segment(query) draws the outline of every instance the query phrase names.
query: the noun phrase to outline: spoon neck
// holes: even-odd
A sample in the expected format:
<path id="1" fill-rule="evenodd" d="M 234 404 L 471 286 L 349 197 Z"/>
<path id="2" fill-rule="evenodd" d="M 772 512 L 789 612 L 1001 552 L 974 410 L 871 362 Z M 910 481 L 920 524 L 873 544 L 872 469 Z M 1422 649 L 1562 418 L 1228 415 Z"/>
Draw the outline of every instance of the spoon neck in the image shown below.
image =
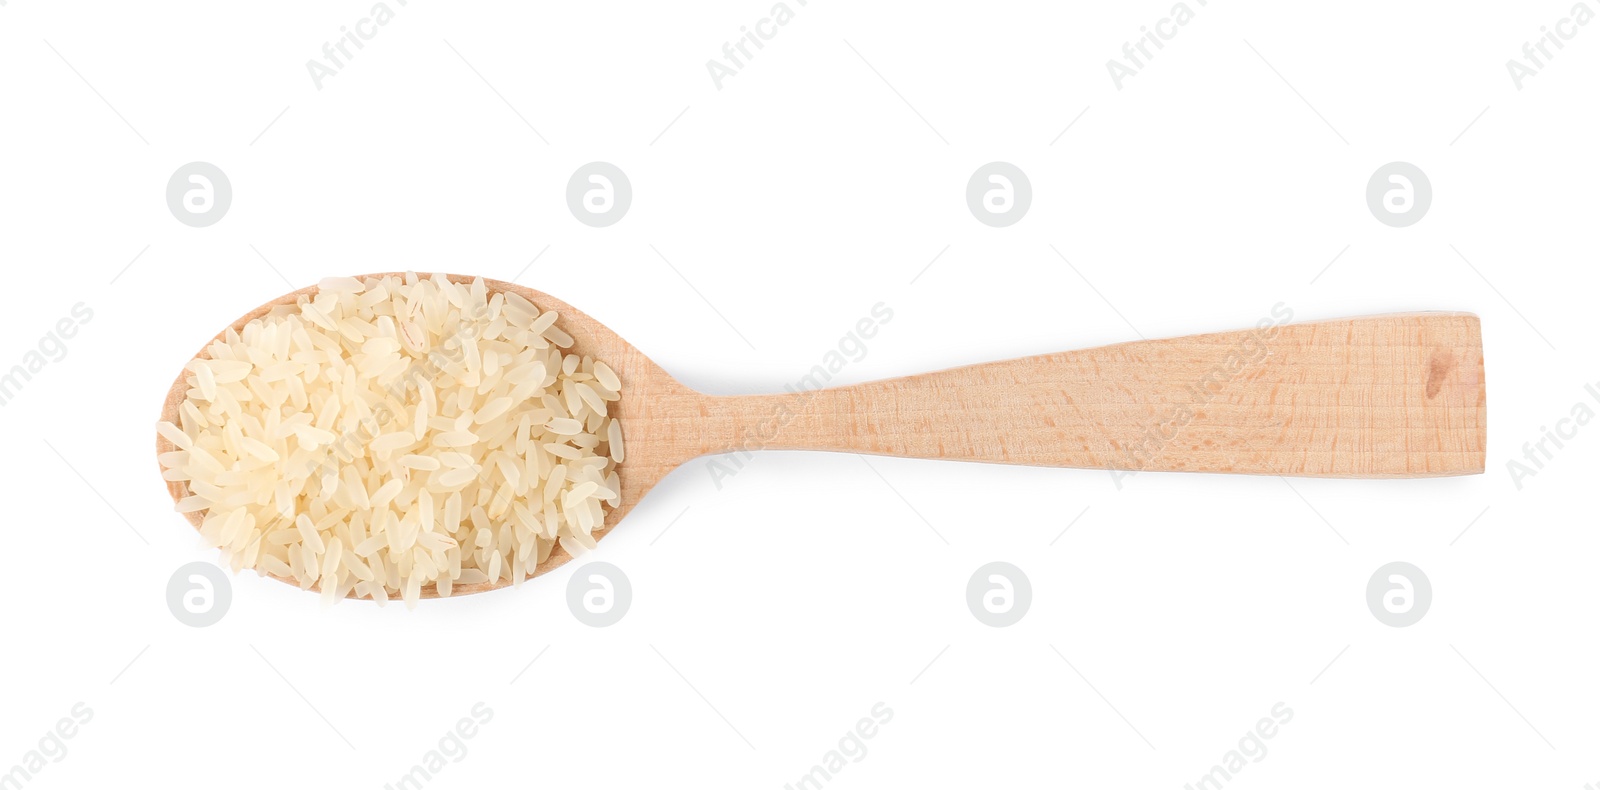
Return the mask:
<path id="1" fill-rule="evenodd" d="M 765 449 L 803 449 L 838 450 L 851 449 L 849 440 L 852 434 L 847 416 L 850 409 L 848 395 L 840 389 L 812 390 L 791 390 L 782 393 L 732 396 L 711 396 L 705 401 L 704 454 L 747 453 Z"/>

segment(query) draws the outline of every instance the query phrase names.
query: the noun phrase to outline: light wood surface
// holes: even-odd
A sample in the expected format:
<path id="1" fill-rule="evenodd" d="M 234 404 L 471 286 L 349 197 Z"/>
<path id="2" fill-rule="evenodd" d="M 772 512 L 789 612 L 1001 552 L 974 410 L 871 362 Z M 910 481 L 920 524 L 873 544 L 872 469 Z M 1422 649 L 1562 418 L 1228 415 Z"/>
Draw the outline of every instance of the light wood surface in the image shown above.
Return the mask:
<path id="1" fill-rule="evenodd" d="M 1138 342 L 992 363 L 808 393 L 711 399 L 704 451 L 735 450 L 750 441 L 770 449 L 809 449 L 1048 466 L 1335 477 L 1417 477 L 1482 473 L 1485 460 L 1485 392 L 1478 318 L 1464 313 L 1426 313 L 1305 323 L 1277 327 L 1271 340 L 1249 330 Z"/>
<path id="2" fill-rule="evenodd" d="M 1486 402 L 1479 320 L 1468 313 L 1418 313 L 1314 322 L 1117 345 L 983 364 L 853 386 L 761 396 L 710 396 L 690 390 L 604 326 L 556 298 L 512 283 L 485 280 L 490 292 L 514 291 L 544 310 L 556 310 L 577 351 L 607 362 L 622 380 L 621 399 L 611 406 L 624 431 L 628 458 L 618 467 L 622 499 L 594 535 L 602 538 L 670 471 L 689 460 L 712 453 L 799 449 L 1033 465 L 1113 469 L 1123 473 L 1161 470 L 1336 477 L 1420 477 L 1481 473 L 1485 464 Z M 167 395 L 160 418 L 173 421 L 190 385 L 181 373 Z M 316 288 L 286 294 L 240 317 L 233 329 Z M 571 558 L 558 546 L 533 575 L 549 571 Z M 483 591 L 503 584 L 456 585 L 453 596 Z M 167 482 L 174 501 L 188 495 L 184 482 Z M 158 435 L 158 453 L 174 449 Z M 198 528 L 204 513 L 185 514 Z"/>

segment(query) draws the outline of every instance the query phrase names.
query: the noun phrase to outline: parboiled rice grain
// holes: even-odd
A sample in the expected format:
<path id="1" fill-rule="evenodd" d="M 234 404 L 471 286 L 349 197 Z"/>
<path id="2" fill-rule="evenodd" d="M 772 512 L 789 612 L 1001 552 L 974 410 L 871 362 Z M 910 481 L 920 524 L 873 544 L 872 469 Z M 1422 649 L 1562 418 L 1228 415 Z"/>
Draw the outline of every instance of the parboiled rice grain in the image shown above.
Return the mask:
<path id="1" fill-rule="evenodd" d="M 175 424 L 161 421 L 156 429 L 174 448 L 160 455 L 164 479 L 184 482 L 188 492 L 178 503 L 179 512 L 203 512 L 200 532 L 236 570 L 246 566 L 322 592 L 328 602 L 350 593 L 382 602 L 397 596 L 413 606 L 426 584 L 445 597 L 461 585 L 521 579 L 547 558 L 557 541 L 572 554 L 592 547 L 606 507 L 619 504 L 617 465 L 624 459 L 620 425 L 605 408 L 621 389 L 620 378 L 603 362 L 567 352 L 574 339 L 555 324 L 558 317 L 509 292 L 490 295 L 482 279 L 466 284 L 408 274 L 375 278 L 328 278 L 311 294 L 223 335 L 186 367 L 189 388 Z"/>

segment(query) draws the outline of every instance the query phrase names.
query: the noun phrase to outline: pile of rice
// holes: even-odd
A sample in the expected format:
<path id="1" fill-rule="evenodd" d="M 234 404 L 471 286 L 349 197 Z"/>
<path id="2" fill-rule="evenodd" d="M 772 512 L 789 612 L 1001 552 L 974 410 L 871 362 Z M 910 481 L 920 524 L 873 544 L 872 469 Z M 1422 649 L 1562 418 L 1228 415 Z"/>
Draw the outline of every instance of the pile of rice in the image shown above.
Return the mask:
<path id="1" fill-rule="evenodd" d="M 360 279 L 336 278 L 215 341 L 185 367 L 186 394 L 176 424 L 161 421 L 156 428 L 175 448 L 159 456 L 165 479 L 187 485 L 178 512 L 204 512 L 200 533 L 237 570 L 248 567 L 320 591 L 326 603 L 353 594 L 383 602 L 397 596 L 413 606 L 427 584 L 446 597 L 455 585 L 519 582 L 548 557 L 557 542 L 572 555 L 593 547 L 607 507 L 617 506 L 621 489 L 615 467 L 625 458 L 619 424 L 606 408 L 619 397 L 620 380 L 603 362 L 563 351 L 574 341 L 554 323 L 558 317 L 507 291 L 490 295 L 482 279 L 466 284 L 408 274 Z"/>

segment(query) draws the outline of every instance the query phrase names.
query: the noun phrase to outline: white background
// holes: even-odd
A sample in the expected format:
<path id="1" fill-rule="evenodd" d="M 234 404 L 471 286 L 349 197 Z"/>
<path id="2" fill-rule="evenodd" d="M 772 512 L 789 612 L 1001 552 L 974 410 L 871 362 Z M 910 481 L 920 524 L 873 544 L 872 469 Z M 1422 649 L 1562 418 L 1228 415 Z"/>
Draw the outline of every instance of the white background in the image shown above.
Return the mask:
<path id="1" fill-rule="evenodd" d="M 794 4 L 794 19 L 718 91 L 704 65 L 772 8 L 764 2 L 533 6 L 412 1 L 318 91 L 304 65 L 372 8 L 365 2 L 67 4 L 12 0 L 0 4 L 0 257 L 7 277 L 0 364 L 9 369 L 81 300 L 95 316 L 1 413 L 7 500 L 0 772 L 11 768 L 80 700 L 95 716 L 27 786 L 383 787 L 400 779 L 480 700 L 495 717 L 429 785 L 782 787 L 800 780 L 880 700 L 895 715 L 828 787 L 1180 787 L 1199 780 L 1279 701 L 1295 715 L 1228 787 L 1553 787 L 1600 783 L 1595 477 L 1600 427 L 1587 427 L 1519 490 L 1505 467 L 1600 381 L 1594 349 L 1597 22 L 1588 25 L 1518 90 L 1504 64 L 1572 8 L 1561 2 L 1285 4 L 1212 0 L 1119 92 L 1105 67 L 1171 4 Z M 348 601 L 324 612 L 314 596 L 247 574 L 233 578 L 233 608 L 212 628 L 182 626 L 165 607 L 166 581 L 181 564 L 214 558 L 169 502 L 153 456 L 153 422 L 172 376 L 206 338 L 254 305 L 328 275 L 411 268 L 519 279 L 603 320 L 690 386 L 720 394 L 775 391 L 806 373 L 879 300 L 895 314 L 840 383 L 1108 343 L 1246 327 L 1282 301 L 1302 320 L 1420 309 L 1470 310 L 1482 316 L 1491 407 L 1487 475 L 1418 481 L 1305 480 L 1146 473 L 1117 488 L 1108 473 L 782 452 L 762 455 L 719 489 L 700 460 L 666 479 L 600 547 L 633 580 L 633 609 L 609 629 L 579 625 L 565 606 L 573 565 L 514 590 L 405 608 Z M 990 560 L 1015 562 L 1033 580 L 1033 607 L 1015 627 L 986 628 L 965 607 L 967 577 Z M 1363 600 L 1372 571 L 1393 559 L 1416 563 L 1433 582 L 1433 609 L 1408 629 L 1379 624 Z M 573 170 L 600 159 L 630 176 L 635 202 L 620 223 L 599 230 L 576 222 L 563 196 Z M 1003 230 L 978 223 L 964 204 L 968 176 L 995 159 L 1024 169 L 1035 193 L 1027 216 Z M 228 215 L 203 230 L 176 222 L 163 196 L 173 170 L 198 159 L 226 171 L 235 195 Z M 1426 218 L 1403 230 L 1378 223 L 1363 196 L 1374 169 L 1399 159 L 1426 171 L 1435 195 Z"/>

